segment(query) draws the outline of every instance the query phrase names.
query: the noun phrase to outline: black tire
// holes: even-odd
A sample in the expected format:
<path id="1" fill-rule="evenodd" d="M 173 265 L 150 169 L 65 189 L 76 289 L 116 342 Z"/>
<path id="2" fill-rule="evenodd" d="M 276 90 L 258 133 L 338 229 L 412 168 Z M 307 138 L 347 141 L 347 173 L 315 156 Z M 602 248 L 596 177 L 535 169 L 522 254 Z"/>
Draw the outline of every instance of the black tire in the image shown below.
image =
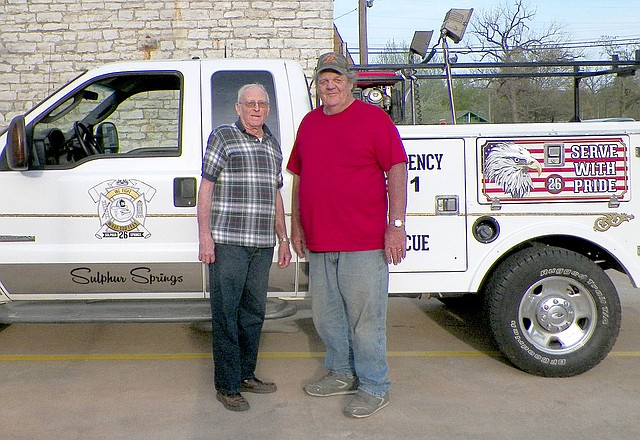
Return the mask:
<path id="1" fill-rule="evenodd" d="M 614 285 L 602 269 L 595 263 L 582 255 L 561 248 L 540 246 L 526 249 L 507 258 L 492 275 L 486 289 L 486 310 L 492 334 L 501 352 L 517 367 L 532 374 L 549 377 L 568 377 L 580 374 L 592 368 L 605 358 L 613 346 L 619 333 L 621 318 L 620 301 Z"/>

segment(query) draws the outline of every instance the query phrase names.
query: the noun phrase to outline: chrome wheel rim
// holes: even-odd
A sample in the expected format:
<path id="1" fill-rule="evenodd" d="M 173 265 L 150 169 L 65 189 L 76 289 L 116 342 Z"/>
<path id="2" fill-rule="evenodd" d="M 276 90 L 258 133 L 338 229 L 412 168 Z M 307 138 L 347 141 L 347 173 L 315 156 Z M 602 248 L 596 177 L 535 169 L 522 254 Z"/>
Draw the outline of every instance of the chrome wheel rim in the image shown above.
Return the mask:
<path id="1" fill-rule="evenodd" d="M 594 299 L 588 290 L 571 278 L 555 276 L 546 278 L 530 286 L 521 299 L 519 308 L 518 317 L 519 326 L 528 342 L 538 350 L 548 354 L 559 355 L 572 352 L 584 346 L 594 332 L 597 320 L 597 308 Z"/>

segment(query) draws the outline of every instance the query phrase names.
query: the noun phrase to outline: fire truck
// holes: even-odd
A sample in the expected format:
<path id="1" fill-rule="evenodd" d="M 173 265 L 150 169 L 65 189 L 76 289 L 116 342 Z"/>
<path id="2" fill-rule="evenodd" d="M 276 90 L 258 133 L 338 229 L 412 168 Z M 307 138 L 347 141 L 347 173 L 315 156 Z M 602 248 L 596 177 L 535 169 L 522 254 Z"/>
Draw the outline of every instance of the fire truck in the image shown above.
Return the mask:
<path id="1" fill-rule="evenodd" d="M 83 73 L 22 115 L 16 117 L 0 136 L 0 323 L 58 322 L 205 321 L 209 318 L 207 269 L 198 261 L 196 205 L 202 158 L 210 131 L 217 125 L 234 121 L 235 92 L 249 81 L 264 84 L 272 100 L 267 124 L 280 142 L 285 159 L 289 155 L 300 119 L 310 110 L 312 101 L 303 68 L 292 60 L 191 60 L 116 62 Z M 617 339 L 621 321 L 621 306 L 616 288 L 605 271 L 614 270 L 626 274 L 635 286 L 640 282 L 640 236 L 637 232 L 640 199 L 632 194 L 640 176 L 640 121 L 590 123 L 398 125 L 408 156 L 407 259 L 390 270 L 390 295 L 447 298 L 476 295 L 498 349 L 519 369 L 542 376 L 572 376 L 588 370 L 605 358 Z M 285 299 L 308 296 L 308 268 L 305 259 L 297 259 L 284 271 L 274 261 L 268 296 Z M 405 100 L 394 91 L 396 73 L 361 78 L 361 98 L 385 107 L 395 119 L 393 107 Z M 290 218 L 291 175 L 285 174 L 283 193 L 286 214 Z"/>

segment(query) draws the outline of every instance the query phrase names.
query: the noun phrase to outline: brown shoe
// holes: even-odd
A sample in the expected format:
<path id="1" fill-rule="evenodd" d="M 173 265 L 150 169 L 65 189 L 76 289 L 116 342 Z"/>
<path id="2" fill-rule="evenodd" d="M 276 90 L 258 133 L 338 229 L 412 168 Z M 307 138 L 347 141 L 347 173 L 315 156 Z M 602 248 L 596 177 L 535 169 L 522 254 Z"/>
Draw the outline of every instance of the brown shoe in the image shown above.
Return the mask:
<path id="1" fill-rule="evenodd" d="M 241 381 L 241 392 L 249 392 L 261 394 L 274 393 L 277 389 L 276 384 L 269 382 L 264 382 L 254 377 L 254 378 Z"/>
<path id="2" fill-rule="evenodd" d="M 225 408 L 231 411 L 245 411 L 250 408 L 249 404 L 245 398 L 239 393 L 225 394 L 226 393 L 217 392 L 216 395 L 217 400 L 223 404 Z"/>

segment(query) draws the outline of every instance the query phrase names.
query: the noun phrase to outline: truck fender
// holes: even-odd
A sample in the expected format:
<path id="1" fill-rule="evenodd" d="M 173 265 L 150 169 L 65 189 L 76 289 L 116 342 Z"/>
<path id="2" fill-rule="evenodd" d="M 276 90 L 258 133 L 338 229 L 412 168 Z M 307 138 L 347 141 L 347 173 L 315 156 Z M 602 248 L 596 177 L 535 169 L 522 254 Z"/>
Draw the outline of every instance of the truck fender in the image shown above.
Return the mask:
<path id="1" fill-rule="evenodd" d="M 640 274 L 629 269 L 637 266 L 633 263 L 638 257 L 621 248 L 618 241 L 608 238 L 606 233 L 596 232 L 585 224 L 562 222 L 544 221 L 539 223 L 528 225 L 509 232 L 490 244 L 492 248 L 484 253 L 482 257 L 474 267 L 470 267 L 470 271 L 473 271 L 469 291 L 477 292 L 491 273 L 495 265 L 514 249 L 522 247 L 523 244 L 532 243 L 549 236 L 566 236 L 588 241 L 612 255 L 624 269 L 634 286 L 638 286 L 640 279 Z"/>

